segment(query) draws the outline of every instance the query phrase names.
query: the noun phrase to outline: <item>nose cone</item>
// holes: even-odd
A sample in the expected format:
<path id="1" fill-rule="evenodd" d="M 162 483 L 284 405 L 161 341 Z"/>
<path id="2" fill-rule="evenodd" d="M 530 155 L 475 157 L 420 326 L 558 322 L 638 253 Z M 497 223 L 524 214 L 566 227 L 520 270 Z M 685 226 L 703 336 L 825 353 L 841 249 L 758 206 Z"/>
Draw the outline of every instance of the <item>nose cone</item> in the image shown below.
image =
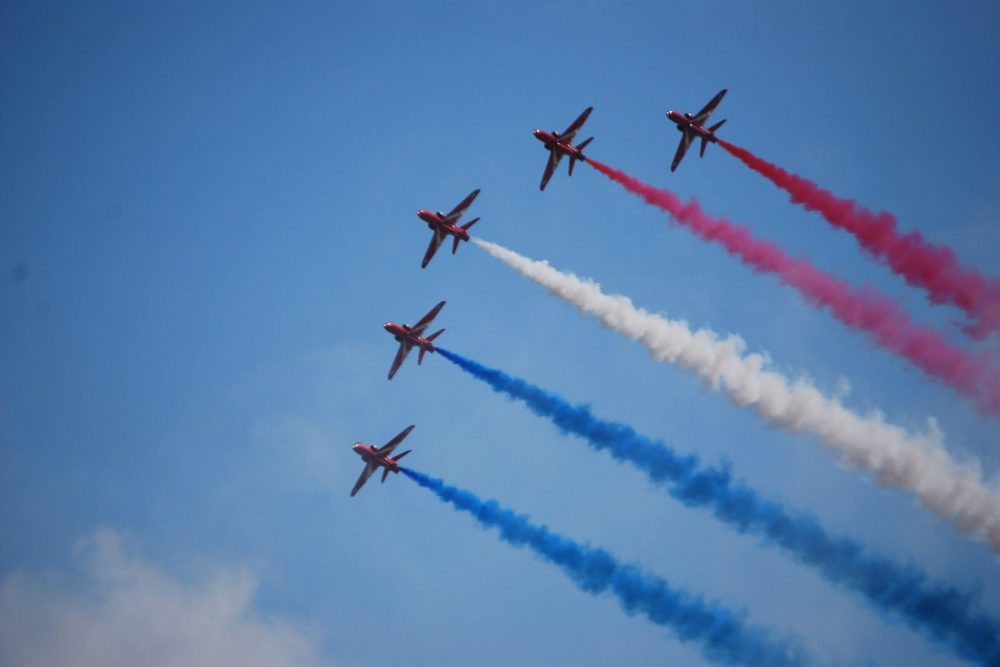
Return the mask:
<path id="1" fill-rule="evenodd" d="M 538 129 L 536 129 L 532 131 L 533 136 L 537 139 L 542 139 L 542 131 Z"/>
<path id="2" fill-rule="evenodd" d="M 384 330 L 389 331 L 391 331 L 392 323 L 390 322 L 388 322 L 383 325 Z"/>

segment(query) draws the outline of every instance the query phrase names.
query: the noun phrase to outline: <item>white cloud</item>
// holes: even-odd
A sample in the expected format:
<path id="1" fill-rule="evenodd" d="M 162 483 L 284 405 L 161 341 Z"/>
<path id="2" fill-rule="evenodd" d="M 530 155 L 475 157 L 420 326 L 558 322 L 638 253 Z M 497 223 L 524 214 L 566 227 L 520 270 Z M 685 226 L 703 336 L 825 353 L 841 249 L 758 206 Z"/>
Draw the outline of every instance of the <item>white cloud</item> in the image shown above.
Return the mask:
<path id="1" fill-rule="evenodd" d="M 118 533 L 103 528 L 79 546 L 84 567 L 82 581 L 17 572 L 0 580 L 0 664 L 4 667 L 50 667 L 69 664 L 75 667 L 246 667 L 325 666 L 317 640 L 287 620 L 260 615 L 252 606 L 257 581 L 247 569 L 233 568 L 216 572 L 212 577 L 194 584 L 178 581 L 148 562 L 126 552 Z"/>

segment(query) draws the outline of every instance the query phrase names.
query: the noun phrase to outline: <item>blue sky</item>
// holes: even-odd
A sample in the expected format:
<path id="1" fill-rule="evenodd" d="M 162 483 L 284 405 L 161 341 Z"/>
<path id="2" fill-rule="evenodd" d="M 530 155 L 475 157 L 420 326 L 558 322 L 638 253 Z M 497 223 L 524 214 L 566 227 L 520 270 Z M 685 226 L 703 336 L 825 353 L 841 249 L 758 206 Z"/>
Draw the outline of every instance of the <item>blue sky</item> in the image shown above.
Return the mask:
<path id="1" fill-rule="evenodd" d="M 883 208 L 988 273 L 998 274 L 1000 187 L 997 7 L 991 3 L 616 3 L 231 3 L 0 4 L 0 430 L 0 614 L 17 580 L 101 606 L 99 562 L 141 566 L 199 596 L 224 573 L 250 572 L 256 585 L 245 613 L 294 626 L 324 665 L 704 663 L 698 651 L 641 619 L 626 618 L 612 600 L 589 598 L 545 562 L 506 546 L 402 477 L 347 495 L 361 467 L 349 444 L 384 441 L 412 422 L 410 465 L 502 502 L 572 537 L 608 548 L 681 586 L 746 610 L 750 621 L 801 637 L 814 654 L 855 664 L 957 665 L 959 661 L 782 555 L 666 498 L 637 473 L 589 450 L 438 358 L 407 363 L 391 383 L 384 380 L 395 348 L 380 326 L 386 320 L 412 322 L 442 298 L 445 347 L 524 377 L 713 462 L 728 457 L 740 478 L 880 551 L 919 565 L 943 581 L 979 588 L 985 608 L 1000 616 L 996 557 L 897 493 L 844 469 L 812 440 L 774 431 L 678 369 L 649 361 L 646 351 L 580 316 L 471 245 L 418 268 L 429 233 L 414 211 L 449 208 L 476 186 L 483 189 L 473 211 L 482 237 L 596 280 L 652 310 L 743 337 L 791 375 L 804 374 L 832 392 L 849 380 L 848 405 L 917 429 L 936 417 L 956 458 L 978 459 L 989 478 L 1000 468 L 997 424 L 766 276 L 757 276 L 584 166 L 537 191 L 546 156 L 530 129 L 563 129 L 586 105 L 596 107 L 586 127 L 594 157 L 689 197 L 855 283 L 872 285 L 900 300 L 914 317 L 957 336 L 958 311 L 928 307 L 922 294 L 864 256 L 852 238 L 787 203 L 785 195 L 715 147 L 668 173 L 678 134 L 662 115 L 667 107 L 694 111 L 723 86 L 731 91 L 717 113 L 729 140 L 873 208 Z"/>

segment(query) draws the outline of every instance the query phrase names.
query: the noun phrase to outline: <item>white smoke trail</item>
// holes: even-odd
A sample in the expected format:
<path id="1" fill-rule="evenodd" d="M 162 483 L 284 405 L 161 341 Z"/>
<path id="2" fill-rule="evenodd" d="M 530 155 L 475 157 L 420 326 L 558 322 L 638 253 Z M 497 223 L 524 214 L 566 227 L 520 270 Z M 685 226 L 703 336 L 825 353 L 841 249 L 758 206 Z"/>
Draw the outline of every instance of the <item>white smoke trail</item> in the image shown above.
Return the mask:
<path id="1" fill-rule="evenodd" d="M 931 419 L 927 434 L 912 434 L 900 427 L 887 423 L 879 412 L 863 417 L 846 408 L 838 399 L 824 395 L 806 379 L 791 380 L 769 368 L 766 355 L 745 352 L 746 343 L 734 334 L 723 338 L 709 329 L 691 330 L 684 321 L 672 320 L 637 307 L 625 296 L 604 294 L 597 283 L 558 271 L 544 261 L 534 261 L 504 247 L 479 239 L 472 239 L 477 245 L 562 299 L 578 307 L 583 314 L 592 314 L 605 326 L 642 343 L 656 360 L 675 364 L 703 378 L 714 391 L 724 391 L 735 405 L 751 407 L 771 425 L 816 436 L 823 445 L 837 452 L 843 462 L 853 468 L 874 471 L 877 482 L 911 491 L 925 508 L 951 520 L 965 533 L 984 536 L 992 551 L 1000 552 L 1000 492 L 983 481 L 979 467 L 973 463 L 959 465 L 942 447 L 943 435 Z"/>

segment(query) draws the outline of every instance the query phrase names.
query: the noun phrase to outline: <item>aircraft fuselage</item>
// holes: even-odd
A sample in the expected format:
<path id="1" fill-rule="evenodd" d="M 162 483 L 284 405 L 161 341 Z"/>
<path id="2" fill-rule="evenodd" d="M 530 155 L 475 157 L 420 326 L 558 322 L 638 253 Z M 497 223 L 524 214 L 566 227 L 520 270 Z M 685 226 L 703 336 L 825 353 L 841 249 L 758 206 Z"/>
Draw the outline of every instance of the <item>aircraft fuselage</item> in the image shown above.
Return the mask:
<path id="1" fill-rule="evenodd" d="M 587 161 L 581 150 L 561 140 L 556 133 L 549 132 L 541 129 L 535 129 L 532 133 L 535 138 L 544 143 L 547 150 L 555 150 L 565 156 L 573 157 L 582 161 Z"/>
<path id="2" fill-rule="evenodd" d="M 395 472 L 399 472 L 399 464 L 393 459 L 385 455 L 379 455 L 375 447 L 362 443 L 356 443 L 352 446 L 352 450 L 360 456 L 366 463 L 370 462 Z"/>
<path id="3" fill-rule="evenodd" d="M 713 132 L 704 127 L 702 124 L 694 123 L 690 114 L 682 113 L 673 110 L 669 110 L 665 113 L 669 119 L 676 124 L 678 131 L 685 132 L 689 131 L 697 136 L 705 139 L 711 142 L 718 142 Z"/>
<path id="4" fill-rule="evenodd" d="M 423 349 L 429 352 L 435 352 L 434 344 L 428 339 L 413 333 L 403 325 L 392 322 L 388 322 L 383 325 L 384 329 L 394 337 L 396 341 L 402 344 L 406 344 Z"/>
<path id="5" fill-rule="evenodd" d="M 458 237 L 465 241 L 470 239 L 468 232 L 460 226 L 451 224 L 444 221 L 445 215 L 440 212 L 434 212 L 422 209 L 417 211 L 418 217 L 427 223 L 428 227 L 433 231 L 438 229 L 447 234 Z"/>

